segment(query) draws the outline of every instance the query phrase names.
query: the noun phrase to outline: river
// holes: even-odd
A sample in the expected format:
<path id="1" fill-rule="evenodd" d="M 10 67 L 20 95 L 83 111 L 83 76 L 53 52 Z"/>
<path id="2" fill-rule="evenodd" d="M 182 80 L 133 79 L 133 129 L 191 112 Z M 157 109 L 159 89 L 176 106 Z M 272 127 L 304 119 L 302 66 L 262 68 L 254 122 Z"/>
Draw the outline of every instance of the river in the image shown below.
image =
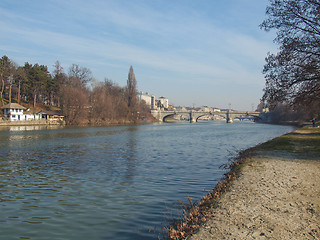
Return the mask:
<path id="1" fill-rule="evenodd" d="M 186 196 L 190 196 L 195 201 L 212 189 L 226 171 L 221 165 L 226 163 L 229 157 L 237 152 L 291 131 L 292 127 L 239 122 L 231 124 L 215 121 L 209 121 L 194 124 L 186 123 L 159 124 L 134 126 L 75 128 L 21 127 L 12 127 L 2 128 L 0 132 L 0 239 L 34 239 L 38 240 L 77 239 L 105 240 L 110 239 L 156 239 L 161 236 L 161 228 L 167 224 L 168 219 L 180 216 L 178 201 L 186 201 Z"/>

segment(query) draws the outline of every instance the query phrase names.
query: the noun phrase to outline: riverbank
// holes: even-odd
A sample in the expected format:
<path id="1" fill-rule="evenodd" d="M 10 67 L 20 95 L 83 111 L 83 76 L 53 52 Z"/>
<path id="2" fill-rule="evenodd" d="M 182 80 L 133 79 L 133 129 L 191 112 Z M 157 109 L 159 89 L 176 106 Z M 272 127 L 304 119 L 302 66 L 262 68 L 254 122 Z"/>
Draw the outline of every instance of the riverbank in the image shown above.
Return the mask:
<path id="1" fill-rule="evenodd" d="M 19 121 L 7 121 L 1 120 L 0 123 L 0 127 L 17 126 L 34 126 L 55 125 L 59 125 L 64 126 L 65 124 L 65 122 L 63 121 L 41 120 L 37 120 Z"/>
<path id="2" fill-rule="evenodd" d="M 207 239 L 320 239 L 320 128 L 303 128 L 245 151 L 239 158 L 237 163 L 233 164 L 232 169 L 213 191 L 203 198 L 201 202 L 190 209 L 182 222 L 175 227 L 170 227 L 169 236 L 173 239 L 183 239 L 196 240 Z"/>
<path id="3" fill-rule="evenodd" d="M 83 124 L 71 125 L 66 125 L 66 121 L 45 120 L 38 120 L 18 121 L 8 121 L 0 120 L 0 127 L 22 126 L 48 126 L 52 125 L 61 126 L 82 127 L 100 127 L 119 126 L 123 126 L 140 125 L 156 123 L 157 121 L 148 119 L 143 121 L 142 120 L 134 122 L 135 121 L 120 121 L 122 120 L 116 121 L 104 121 L 87 123 Z"/>

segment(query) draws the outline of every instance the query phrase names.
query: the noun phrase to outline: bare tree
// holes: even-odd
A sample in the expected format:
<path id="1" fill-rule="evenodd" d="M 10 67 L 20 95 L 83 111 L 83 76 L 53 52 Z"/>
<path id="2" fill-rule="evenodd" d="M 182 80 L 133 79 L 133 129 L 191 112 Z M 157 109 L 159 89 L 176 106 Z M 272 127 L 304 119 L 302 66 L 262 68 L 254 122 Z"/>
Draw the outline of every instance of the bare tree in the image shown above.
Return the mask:
<path id="1" fill-rule="evenodd" d="M 86 124 L 88 123 L 89 103 L 89 99 L 88 92 L 84 89 L 80 87 L 74 87 L 72 84 L 68 83 L 63 86 L 62 93 L 62 106 L 63 114 L 65 115 L 66 119 L 66 123 L 69 125 L 75 125 Z"/>
<path id="2" fill-rule="evenodd" d="M 81 67 L 79 65 L 73 64 L 69 69 L 69 81 L 71 81 L 73 85 L 77 85 L 79 84 L 82 86 L 80 87 L 86 88 L 88 84 L 92 81 L 92 74 L 89 68 Z"/>
<path id="3" fill-rule="evenodd" d="M 77 124 L 75 125 L 83 124 L 87 124 L 89 121 L 89 114 L 90 110 L 89 95 L 88 85 L 92 79 L 91 71 L 89 69 L 73 64 L 69 69 L 69 76 L 65 80 L 65 81 L 62 85 L 61 93 L 62 105 L 63 112 L 66 117 L 67 124 Z M 61 68 L 57 73 L 61 74 Z"/>
<path id="4" fill-rule="evenodd" d="M 318 103 L 315 105 L 320 106 L 320 19 L 319 15 L 320 9 L 320 2 L 317 0 L 270 0 L 270 5 L 266 8 L 267 19 L 259 26 L 266 31 L 273 29 L 277 29 L 277 36 L 275 40 L 280 46 L 280 51 L 276 54 L 268 54 L 263 71 L 266 79 L 266 85 L 264 92 L 263 100 L 267 101 L 271 109 L 276 107 L 279 104 L 288 103 L 293 107 L 308 109 L 311 104 Z"/>
<path id="5" fill-rule="evenodd" d="M 92 117 L 92 121 L 98 123 L 111 123 L 126 122 L 128 119 L 129 108 L 128 108 L 125 97 L 126 97 L 126 90 L 110 80 L 106 79 L 104 83 L 97 83 L 93 88 L 91 95 Z"/>

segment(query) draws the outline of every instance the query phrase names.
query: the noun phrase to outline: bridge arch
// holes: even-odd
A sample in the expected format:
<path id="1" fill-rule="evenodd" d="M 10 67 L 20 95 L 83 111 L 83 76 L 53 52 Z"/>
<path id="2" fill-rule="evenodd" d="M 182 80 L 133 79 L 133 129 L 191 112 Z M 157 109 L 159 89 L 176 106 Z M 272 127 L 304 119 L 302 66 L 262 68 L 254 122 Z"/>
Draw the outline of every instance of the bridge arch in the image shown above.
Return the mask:
<path id="1" fill-rule="evenodd" d="M 166 114 L 162 116 L 162 122 L 167 122 L 166 120 L 171 117 L 175 115 L 186 116 L 190 119 L 190 113 L 186 112 L 173 112 Z"/>
<path id="2" fill-rule="evenodd" d="M 213 112 L 205 112 L 198 114 L 196 118 L 196 122 L 198 122 L 199 118 L 201 118 L 201 117 L 210 115 L 213 116 L 218 116 L 224 119 L 226 119 L 226 115 L 225 113 Z"/>
<path id="3" fill-rule="evenodd" d="M 173 116 L 178 114 L 176 113 L 171 113 L 173 114 L 169 114 L 164 116 L 163 115 L 162 122 L 166 122 L 166 118 L 167 120 L 168 118 Z"/>
<path id="4" fill-rule="evenodd" d="M 198 122 L 199 118 L 203 117 L 204 116 L 213 115 L 213 114 L 209 112 L 210 113 L 206 113 L 200 114 L 200 115 L 195 117 L 195 122 Z"/>

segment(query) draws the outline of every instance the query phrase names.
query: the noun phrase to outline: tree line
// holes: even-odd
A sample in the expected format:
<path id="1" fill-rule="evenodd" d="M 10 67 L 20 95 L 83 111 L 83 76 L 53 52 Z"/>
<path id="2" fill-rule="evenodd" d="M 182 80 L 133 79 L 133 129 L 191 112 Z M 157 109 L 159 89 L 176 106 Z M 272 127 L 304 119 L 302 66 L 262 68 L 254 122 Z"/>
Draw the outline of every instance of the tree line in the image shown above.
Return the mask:
<path id="1" fill-rule="evenodd" d="M 137 96 L 137 84 L 132 65 L 128 72 L 127 86 L 122 87 L 107 78 L 102 82 L 96 81 L 93 77 L 90 69 L 75 64 L 71 65 L 66 73 L 58 60 L 54 65 L 54 69 L 52 73 L 49 72 L 48 67 L 44 65 L 25 63 L 24 66 L 19 66 L 5 55 L 0 60 L 0 97 L 1 105 L 13 102 L 29 104 L 36 110 L 38 106 L 51 106 L 61 110 L 61 114 L 65 116 L 66 123 L 70 125 L 95 124 L 124 123 L 132 123 L 142 121 L 146 119 L 152 119 L 148 106 L 143 102 L 139 102 Z"/>
<path id="2" fill-rule="evenodd" d="M 286 111 L 303 119 L 319 118 L 320 108 L 320 4 L 319 0 L 269 0 L 269 5 L 266 10 L 267 19 L 259 26 L 266 31 L 276 30 L 276 37 L 274 41 L 279 45 L 279 52 L 275 54 L 268 54 L 266 58 L 266 63 L 263 70 L 266 81 L 262 100 L 267 103 L 268 107 L 273 111 L 280 113 Z"/>

